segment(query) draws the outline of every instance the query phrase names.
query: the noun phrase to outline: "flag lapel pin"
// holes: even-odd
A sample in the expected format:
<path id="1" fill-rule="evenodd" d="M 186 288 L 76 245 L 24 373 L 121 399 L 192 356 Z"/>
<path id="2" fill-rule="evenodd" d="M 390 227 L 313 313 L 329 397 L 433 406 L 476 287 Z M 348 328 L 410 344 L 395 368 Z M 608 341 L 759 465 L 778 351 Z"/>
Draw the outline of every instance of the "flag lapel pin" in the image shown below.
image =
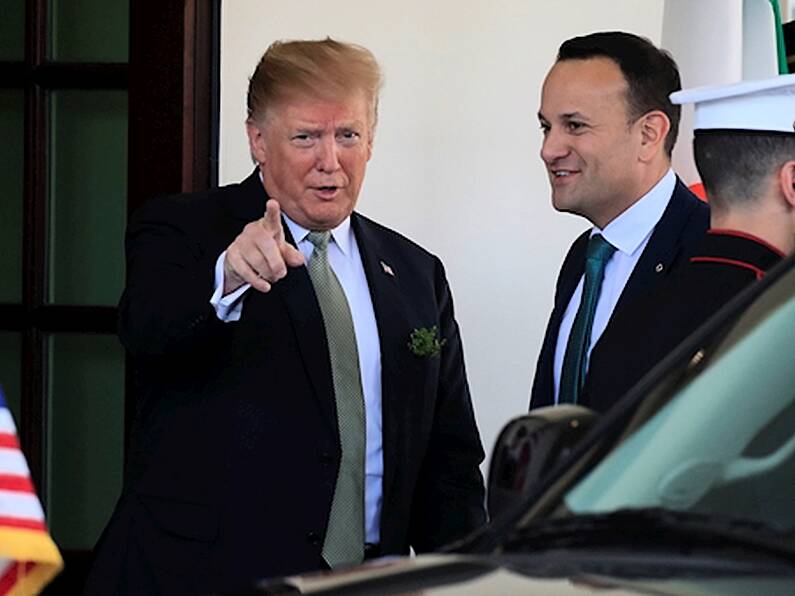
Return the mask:
<path id="1" fill-rule="evenodd" d="M 395 274 L 391 266 L 382 260 L 381 259 L 380 264 L 384 273 L 392 277 L 395 277 Z"/>

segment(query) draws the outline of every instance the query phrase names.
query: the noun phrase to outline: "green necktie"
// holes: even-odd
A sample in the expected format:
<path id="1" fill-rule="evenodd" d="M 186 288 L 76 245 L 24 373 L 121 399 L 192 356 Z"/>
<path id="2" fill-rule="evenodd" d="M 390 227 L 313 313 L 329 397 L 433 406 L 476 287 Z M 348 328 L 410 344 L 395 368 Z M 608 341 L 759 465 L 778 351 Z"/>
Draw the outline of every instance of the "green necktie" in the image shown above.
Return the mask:
<path id="1" fill-rule="evenodd" d="M 590 238 L 587 248 L 585 267 L 585 276 L 581 301 L 570 333 L 565 353 L 562 369 L 558 403 L 577 403 L 584 382 L 587 369 L 587 356 L 595 313 L 600 293 L 605 267 L 616 249 L 600 235 L 596 234 Z"/>
<path id="2" fill-rule="evenodd" d="M 314 246 L 308 269 L 324 321 L 330 358 L 342 455 L 322 552 L 324 560 L 333 568 L 362 562 L 364 551 L 364 494 L 365 420 L 364 402 L 355 332 L 350 309 L 341 284 L 329 265 L 327 250 L 331 232 L 309 232 L 308 239 Z"/>

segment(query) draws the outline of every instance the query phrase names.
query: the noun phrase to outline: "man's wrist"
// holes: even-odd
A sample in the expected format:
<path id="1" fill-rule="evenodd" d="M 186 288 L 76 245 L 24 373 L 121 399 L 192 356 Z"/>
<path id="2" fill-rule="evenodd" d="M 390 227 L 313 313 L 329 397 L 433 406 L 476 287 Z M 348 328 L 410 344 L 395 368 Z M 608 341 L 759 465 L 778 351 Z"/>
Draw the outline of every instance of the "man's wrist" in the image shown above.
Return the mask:
<path id="1" fill-rule="evenodd" d="M 217 259 L 215 268 L 214 285 L 214 291 L 210 299 L 210 303 L 213 307 L 219 320 L 226 322 L 231 322 L 239 320 L 242 313 L 242 298 L 246 291 L 250 288 L 250 284 L 242 283 L 227 293 L 225 286 L 226 285 L 225 266 L 226 250 Z"/>

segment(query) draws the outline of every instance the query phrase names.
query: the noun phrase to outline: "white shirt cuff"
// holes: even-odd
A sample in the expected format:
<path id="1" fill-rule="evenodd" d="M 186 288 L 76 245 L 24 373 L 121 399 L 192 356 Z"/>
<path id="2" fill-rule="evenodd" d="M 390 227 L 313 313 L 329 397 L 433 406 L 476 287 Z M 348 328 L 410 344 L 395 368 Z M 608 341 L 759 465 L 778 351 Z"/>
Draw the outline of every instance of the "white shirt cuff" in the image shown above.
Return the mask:
<path id="1" fill-rule="evenodd" d="M 251 286 L 246 283 L 230 294 L 223 296 L 224 280 L 224 264 L 226 251 L 221 253 L 216 262 L 215 271 L 215 289 L 209 302 L 213 307 L 219 320 L 223 322 L 235 322 L 241 318 L 243 302 L 242 298 L 244 294 Z"/>

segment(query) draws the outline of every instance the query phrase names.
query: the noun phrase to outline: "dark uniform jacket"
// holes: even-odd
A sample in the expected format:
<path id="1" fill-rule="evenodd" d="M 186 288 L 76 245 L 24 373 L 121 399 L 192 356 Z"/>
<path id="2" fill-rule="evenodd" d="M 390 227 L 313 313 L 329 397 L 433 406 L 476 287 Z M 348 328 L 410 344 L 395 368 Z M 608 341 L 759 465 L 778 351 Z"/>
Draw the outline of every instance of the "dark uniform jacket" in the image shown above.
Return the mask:
<path id="1" fill-rule="evenodd" d="M 120 306 L 120 338 L 135 361 L 136 414 L 123 494 L 100 542 L 89 586 L 89 593 L 178 594 L 231 589 L 268 576 L 297 573 L 322 567 L 321 551 L 341 454 L 329 357 L 322 318 L 306 267 L 294 268 L 267 293 L 247 291 L 240 322 L 222 323 L 210 305 L 216 260 L 247 223 L 262 217 L 267 197 L 256 172 L 245 181 L 205 193 L 153 200 L 143 207 L 129 225 L 127 239 L 128 282 Z M 351 223 L 361 254 L 378 326 L 382 365 L 383 483 L 380 544 L 383 555 L 429 551 L 463 535 L 485 522 L 484 489 L 479 467 L 484 455 L 474 418 L 464 367 L 461 341 L 441 261 L 402 236 L 354 212 Z M 445 342 L 439 357 L 415 355 L 407 346 L 412 329 L 435 327 Z"/>
<path id="2" fill-rule="evenodd" d="M 675 268 L 692 254 L 708 227 L 709 221 L 709 210 L 706 204 L 693 194 L 678 178 L 676 185 L 666 209 L 653 231 L 650 239 L 623 290 L 613 312 L 613 317 L 631 304 L 641 296 L 654 291 Z M 572 245 L 562 265 L 557 282 L 553 309 L 548 322 L 537 364 L 531 395 L 530 408 L 554 405 L 554 382 L 553 371 L 555 351 L 560 325 L 570 300 L 584 272 L 585 258 L 590 229 L 578 237 Z M 609 330 L 612 323 L 612 317 L 605 329 Z"/>
<path id="3" fill-rule="evenodd" d="M 631 388 L 664 357 L 734 296 L 748 285 L 761 278 L 767 270 L 781 260 L 782 253 L 759 239 L 734 231 L 713 229 L 707 233 L 689 263 L 672 276 L 652 295 L 638 301 L 611 319 L 610 325 L 592 351 L 581 403 L 597 411 L 605 411 Z"/>

